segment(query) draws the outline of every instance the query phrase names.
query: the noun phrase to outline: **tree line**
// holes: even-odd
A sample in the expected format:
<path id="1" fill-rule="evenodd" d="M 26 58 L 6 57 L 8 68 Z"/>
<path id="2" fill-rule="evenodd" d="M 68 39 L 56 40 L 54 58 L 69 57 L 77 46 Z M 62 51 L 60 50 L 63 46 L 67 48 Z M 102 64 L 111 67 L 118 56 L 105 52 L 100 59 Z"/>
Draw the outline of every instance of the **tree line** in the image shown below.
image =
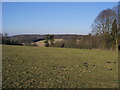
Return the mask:
<path id="1" fill-rule="evenodd" d="M 116 10 L 117 9 L 106 9 L 102 11 L 101 11 L 95 19 L 92 25 L 92 29 L 91 33 L 87 35 L 80 38 L 78 37 L 72 36 L 74 37 L 72 37 L 67 40 L 62 40 L 64 41 L 53 43 L 55 44 L 50 46 L 57 47 L 74 48 L 89 49 L 95 48 L 96 49 L 107 49 L 118 50 L 118 47 L 120 43 L 120 33 L 119 20 L 118 15 L 119 17 L 118 13 L 119 14 Z M 118 6 L 115 7 L 118 8 Z M 48 42 L 47 39 L 46 42 Z M 48 37 L 47 35 L 46 37 Z M 52 37 L 53 39 L 53 36 Z"/>
<path id="2" fill-rule="evenodd" d="M 7 45 L 21 45 L 19 46 L 23 45 L 16 40 L 11 40 L 8 35 L 7 33 L 3 33 L 5 34 L 0 34 L 0 44 Z"/>

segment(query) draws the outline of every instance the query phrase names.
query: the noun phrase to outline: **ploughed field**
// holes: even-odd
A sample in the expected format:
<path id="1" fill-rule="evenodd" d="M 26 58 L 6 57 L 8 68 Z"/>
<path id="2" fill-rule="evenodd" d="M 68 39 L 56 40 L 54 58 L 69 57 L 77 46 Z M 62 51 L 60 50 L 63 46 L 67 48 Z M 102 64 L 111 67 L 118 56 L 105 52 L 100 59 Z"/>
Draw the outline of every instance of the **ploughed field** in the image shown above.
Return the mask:
<path id="1" fill-rule="evenodd" d="M 17 46 L 3 46 L 2 65 L 2 77 L 3 75 L 2 82 L 2 88 L 60 88 L 110 88 L 117 88 L 118 86 L 118 53 L 114 51 L 104 50 L 75 49 L 61 48 L 55 48 L 37 47 Z"/>

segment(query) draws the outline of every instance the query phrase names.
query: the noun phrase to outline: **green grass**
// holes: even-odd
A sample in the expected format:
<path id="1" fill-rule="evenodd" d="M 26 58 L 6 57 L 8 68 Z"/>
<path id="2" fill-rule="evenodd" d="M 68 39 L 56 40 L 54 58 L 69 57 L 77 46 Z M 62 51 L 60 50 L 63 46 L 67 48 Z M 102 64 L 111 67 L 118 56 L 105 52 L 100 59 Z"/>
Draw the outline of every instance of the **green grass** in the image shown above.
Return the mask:
<path id="1" fill-rule="evenodd" d="M 3 55 L 2 59 L 3 71 L 3 82 L 2 87 L 5 88 L 59 88 L 57 87 L 64 88 L 114 88 L 118 87 L 118 53 L 114 51 L 104 50 L 96 50 L 76 49 L 56 48 L 37 47 L 17 46 L 3 46 Z M 84 66 L 83 62 L 84 63 L 85 63 L 87 62 L 88 67 Z M 111 63 L 106 63 L 109 62 Z"/>

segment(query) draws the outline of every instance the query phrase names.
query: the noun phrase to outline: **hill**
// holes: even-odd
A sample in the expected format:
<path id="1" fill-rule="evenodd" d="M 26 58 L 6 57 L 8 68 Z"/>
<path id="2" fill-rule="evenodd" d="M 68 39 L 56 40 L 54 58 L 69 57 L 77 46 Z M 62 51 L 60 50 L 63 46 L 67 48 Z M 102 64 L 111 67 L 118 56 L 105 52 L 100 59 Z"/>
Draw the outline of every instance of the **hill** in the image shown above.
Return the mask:
<path id="1" fill-rule="evenodd" d="M 27 34 L 23 35 L 17 35 L 8 37 L 12 40 L 15 40 L 21 43 L 30 43 L 40 39 L 45 39 L 46 35 L 30 34 Z M 75 37 L 81 37 L 86 35 L 78 35 L 68 34 L 64 34 L 62 35 L 54 35 L 54 39 L 69 39 L 74 36 Z"/>

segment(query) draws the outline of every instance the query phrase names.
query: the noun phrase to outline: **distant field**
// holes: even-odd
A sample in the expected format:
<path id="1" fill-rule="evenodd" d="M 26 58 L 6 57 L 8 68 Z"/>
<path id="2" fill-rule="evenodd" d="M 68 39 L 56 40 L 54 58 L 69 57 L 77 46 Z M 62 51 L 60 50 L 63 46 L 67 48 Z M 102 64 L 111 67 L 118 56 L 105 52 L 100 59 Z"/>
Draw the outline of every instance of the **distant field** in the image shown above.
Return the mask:
<path id="1" fill-rule="evenodd" d="M 117 52 L 110 51 L 104 50 L 97 50 L 77 49 L 56 48 L 37 47 L 17 46 L 3 46 L 3 55 L 2 59 L 3 67 L 3 88 L 27 88 L 25 87 L 32 88 L 59 88 L 57 87 L 64 88 L 113 88 L 118 87 L 118 56 Z"/>
<path id="2" fill-rule="evenodd" d="M 42 41 L 35 42 L 36 45 L 40 47 L 46 47 L 43 45 L 45 45 L 44 41 L 45 43 L 45 40 L 40 40 Z M 63 41 L 63 39 L 54 39 L 54 43 Z"/>

